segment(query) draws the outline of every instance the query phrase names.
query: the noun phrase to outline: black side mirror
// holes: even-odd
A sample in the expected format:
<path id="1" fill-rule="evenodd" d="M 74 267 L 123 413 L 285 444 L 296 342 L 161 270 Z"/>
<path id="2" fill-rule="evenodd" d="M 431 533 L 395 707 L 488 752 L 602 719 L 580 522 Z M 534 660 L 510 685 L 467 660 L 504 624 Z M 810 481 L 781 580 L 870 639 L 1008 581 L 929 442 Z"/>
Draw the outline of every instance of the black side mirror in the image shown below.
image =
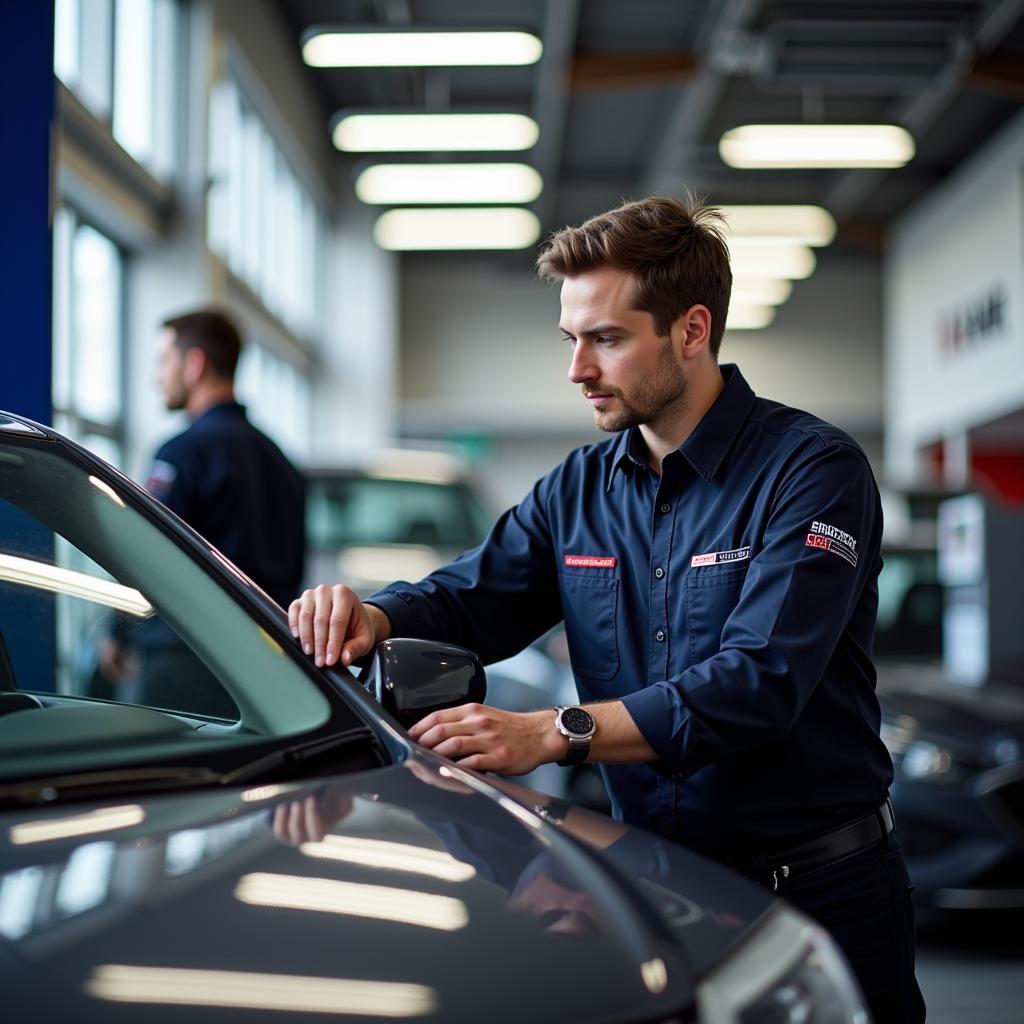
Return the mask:
<path id="1" fill-rule="evenodd" d="M 369 693 L 406 728 L 433 712 L 467 703 L 482 703 L 486 696 L 486 679 L 482 663 L 477 655 L 464 648 L 436 642 L 405 638 L 383 640 L 376 648 L 364 684 Z"/>

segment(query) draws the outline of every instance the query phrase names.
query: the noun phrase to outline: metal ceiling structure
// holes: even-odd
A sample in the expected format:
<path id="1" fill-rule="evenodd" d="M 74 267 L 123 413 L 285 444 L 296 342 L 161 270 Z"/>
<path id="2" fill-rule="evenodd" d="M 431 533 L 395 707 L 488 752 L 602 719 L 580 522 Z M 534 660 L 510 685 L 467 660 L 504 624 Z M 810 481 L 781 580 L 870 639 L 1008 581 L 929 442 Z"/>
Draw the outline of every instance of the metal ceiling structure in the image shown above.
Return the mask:
<path id="1" fill-rule="evenodd" d="M 721 203 L 819 203 L 839 221 L 838 244 L 878 247 L 887 223 L 966 158 L 1024 103 L 1024 0 L 492 0 L 277 0 L 298 48 L 303 32 L 315 25 L 527 28 L 542 38 L 545 53 L 538 64 L 527 67 L 426 69 L 308 69 L 323 104 L 325 133 L 330 115 L 343 108 L 499 109 L 533 114 L 540 126 L 540 142 L 527 156 L 544 177 L 545 189 L 532 206 L 546 232 L 633 197 L 689 186 Z M 804 170 L 740 171 L 724 165 L 717 152 L 722 132 L 745 122 L 886 122 L 904 125 L 916 138 L 917 156 L 897 170 Z"/>

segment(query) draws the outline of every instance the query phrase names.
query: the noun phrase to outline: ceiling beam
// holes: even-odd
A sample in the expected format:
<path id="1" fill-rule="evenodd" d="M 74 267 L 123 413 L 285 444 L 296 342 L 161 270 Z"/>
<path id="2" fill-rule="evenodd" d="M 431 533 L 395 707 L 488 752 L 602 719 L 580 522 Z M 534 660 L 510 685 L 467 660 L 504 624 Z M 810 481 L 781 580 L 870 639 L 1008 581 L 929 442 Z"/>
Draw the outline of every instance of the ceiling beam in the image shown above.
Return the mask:
<path id="1" fill-rule="evenodd" d="M 647 193 L 676 192 L 687 182 L 691 155 L 699 145 L 707 123 L 721 97 L 727 83 L 726 62 L 718 58 L 731 52 L 734 40 L 754 21 L 762 5 L 760 0 L 724 0 L 720 4 L 706 6 L 712 12 L 698 41 L 695 56 L 698 66 L 685 85 L 680 87 L 676 103 L 659 135 L 660 141 L 654 148 L 641 176 L 642 192 Z"/>
<path id="2" fill-rule="evenodd" d="M 967 82 L 1017 101 L 1024 101 L 1024 62 L 1019 55 L 999 54 L 990 54 L 977 58 L 967 77 Z"/>
<path id="3" fill-rule="evenodd" d="M 531 206 L 540 220 L 543 232 L 551 230 L 557 196 L 558 181 L 565 135 L 565 127 L 570 96 L 566 85 L 576 41 L 580 2 L 576 0 L 547 0 L 542 32 L 543 52 L 535 78 L 532 112 L 541 133 L 532 154 L 534 167 L 541 174 L 544 184 L 542 193 Z"/>
<path id="4" fill-rule="evenodd" d="M 903 102 L 887 113 L 883 120 L 904 126 L 917 138 L 925 136 L 961 91 L 972 70 L 985 55 L 996 48 L 1024 14 L 1024 0 L 1002 0 L 993 6 L 975 28 L 970 38 L 957 38 L 952 59 L 935 78 L 932 84 L 908 102 Z M 846 173 L 830 193 L 824 204 L 839 221 L 853 217 L 873 195 L 889 172 L 884 170 L 854 170 Z"/>
<path id="5" fill-rule="evenodd" d="M 688 81 L 696 71 L 698 64 L 696 57 L 688 53 L 669 53 L 587 54 L 577 55 L 572 61 L 569 77 L 571 91 L 580 92 L 622 89 Z"/>

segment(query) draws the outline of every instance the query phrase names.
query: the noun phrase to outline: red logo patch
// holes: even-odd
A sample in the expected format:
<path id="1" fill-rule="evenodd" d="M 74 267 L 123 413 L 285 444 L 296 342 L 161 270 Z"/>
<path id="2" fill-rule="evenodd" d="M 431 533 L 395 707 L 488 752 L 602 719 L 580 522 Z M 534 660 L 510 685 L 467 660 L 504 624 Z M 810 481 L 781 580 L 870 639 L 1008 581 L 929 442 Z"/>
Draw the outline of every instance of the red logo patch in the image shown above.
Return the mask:
<path id="1" fill-rule="evenodd" d="M 829 538 L 816 533 L 812 533 L 807 536 L 806 546 L 819 548 L 829 550 L 831 546 L 831 542 Z"/>
<path id="2" fill-rule="evenodd" d="M 617 564 L 617 558 L 613 556 L 579 555 L 565 555 L 563 560 L 565 567 L 584 568 L 613 569 Z"/>

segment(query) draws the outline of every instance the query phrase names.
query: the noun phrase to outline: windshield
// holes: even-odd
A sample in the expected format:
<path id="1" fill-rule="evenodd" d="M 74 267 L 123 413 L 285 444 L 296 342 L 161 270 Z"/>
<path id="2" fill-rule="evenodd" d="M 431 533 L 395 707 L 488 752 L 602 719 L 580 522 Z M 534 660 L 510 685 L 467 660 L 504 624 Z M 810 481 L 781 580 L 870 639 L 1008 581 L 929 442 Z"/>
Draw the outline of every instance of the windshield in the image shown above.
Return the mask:
<path id="1" fill-rule="evenodd" d="M 83 469 L 58 442 L 0 431 L 0 780 L 145 763 L 173 764 L 205 750 L 216 751 L 309 732 L 329 722 L 333 706 L 297 658 L 260 625 L 243 598 L 134 507 L 115 474 Z M 360 724 L 353 712 L 339 727 L 351 728 Z"/>

